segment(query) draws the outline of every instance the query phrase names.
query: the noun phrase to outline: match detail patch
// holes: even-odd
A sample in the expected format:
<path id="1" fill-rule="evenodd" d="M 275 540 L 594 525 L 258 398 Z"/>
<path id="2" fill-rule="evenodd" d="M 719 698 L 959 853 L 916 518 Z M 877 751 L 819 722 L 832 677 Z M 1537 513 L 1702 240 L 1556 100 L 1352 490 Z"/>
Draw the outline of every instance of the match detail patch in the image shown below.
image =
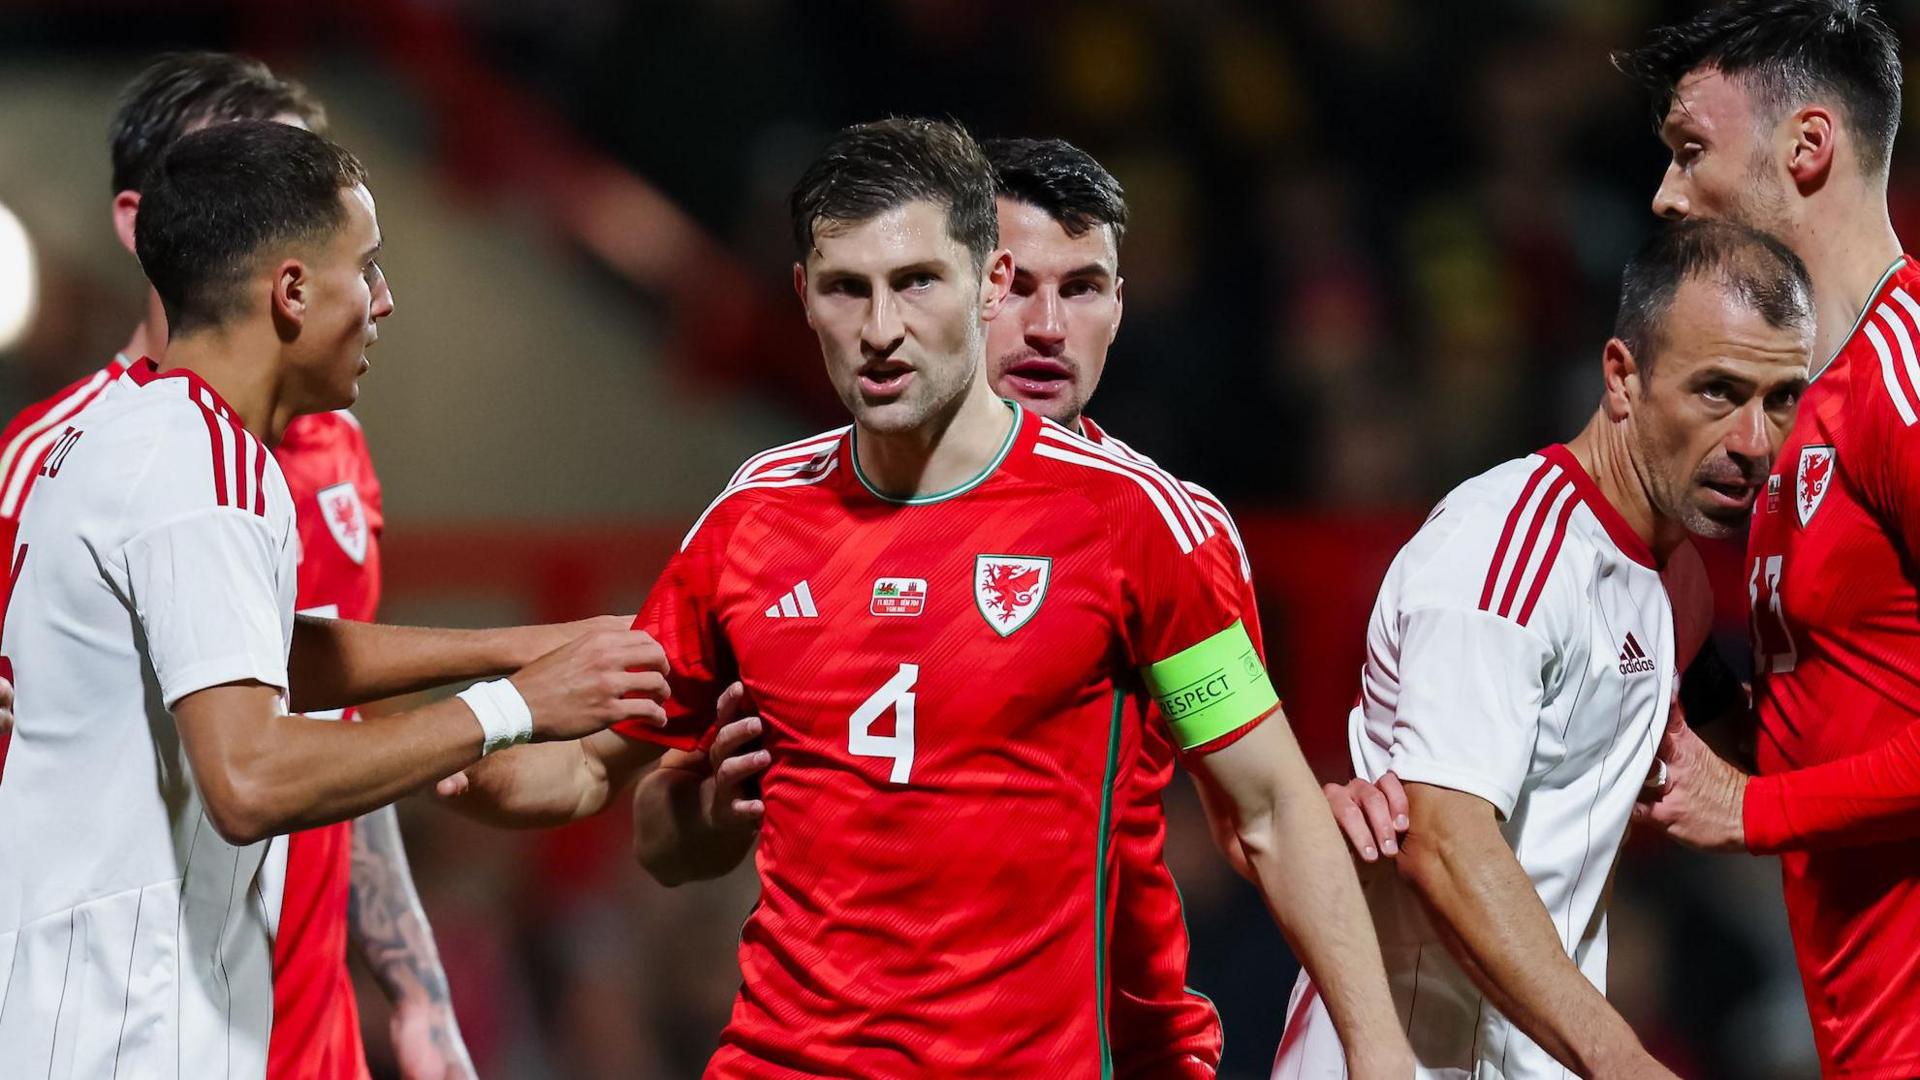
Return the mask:
<path id="1" fill-rule="evenodd" d="M 1235 730 L 1271 711 L 1280 702 L 1242 621 L 1237 620 L 1227 628 L 1169 658 L 1147 666 L 1143 672 L 1149 688 L 1167 718 L 1182 750 L 1199 747 Z"/>

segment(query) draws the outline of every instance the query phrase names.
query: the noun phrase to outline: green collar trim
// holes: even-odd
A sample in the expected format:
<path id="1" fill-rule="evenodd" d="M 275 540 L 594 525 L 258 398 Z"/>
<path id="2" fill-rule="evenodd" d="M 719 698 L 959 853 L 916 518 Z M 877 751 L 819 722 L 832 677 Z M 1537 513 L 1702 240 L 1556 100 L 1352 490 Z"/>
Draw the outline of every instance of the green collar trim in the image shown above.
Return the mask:
<path id="1" fill-rule="evenodd" d="M 1846 343 L 1851 341 L 1860 330 L 1871 313 L 1873 299 L 1879 296 L 1889 280 L 1906 263 L 1906 256 L 1903 252 L 1884 272 L 1871 290 L 1865 305 L 1847 335 L 1841 339 L 1840 349 L 1844 350 Z M 1833 355 L 1828 357 L 1817 369 L 1810 373 L 1809 384 L 1818 379 L 1830 367 L 1839 354 L 1837 350 Z"/>
<path id="2" fill-rule="evenodd" d="M 888 495 L 880 490 L 869 479 L 861 468 L 858 453 L 858 425 L 854 426 L 850 434 L 850 454 L 855 475 L 868 493 L 881 501 L 896 505 L 915 506 L 934 504 L 965 494 L 987 481 L 1006 459 L 1018 437 L 1022 425 L 1018 406 L 1003 399 L 1003 403 L 1013 412 L 1014 418 L 1004 442 L 992 460 L 975 476 L 950 489 L 932 494 L 906 498 Z"/>

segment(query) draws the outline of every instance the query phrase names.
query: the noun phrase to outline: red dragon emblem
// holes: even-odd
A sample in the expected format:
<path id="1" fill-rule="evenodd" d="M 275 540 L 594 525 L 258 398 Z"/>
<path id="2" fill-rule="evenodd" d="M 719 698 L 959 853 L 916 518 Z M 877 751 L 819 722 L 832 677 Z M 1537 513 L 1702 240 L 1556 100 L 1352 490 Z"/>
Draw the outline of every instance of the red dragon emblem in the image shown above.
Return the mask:
<path id="1" fill-rule="evenodd" d="M 1796 478 L 1796 509 L 1801 525 L 1805 528 L 1828 490 L 1835 455 L 1833 446 L 1821 445 L 1802 447 Z"/>
<path id="2" fill-rule="evenodd" d="M 1050 560 L 1039 557 L 982 555 L 977 557 L 975 590 L 978 606 L 990 625 L 1004 637 L 1027 622 L 1037 610 L 1044 596 L 1050 576 Z"/>

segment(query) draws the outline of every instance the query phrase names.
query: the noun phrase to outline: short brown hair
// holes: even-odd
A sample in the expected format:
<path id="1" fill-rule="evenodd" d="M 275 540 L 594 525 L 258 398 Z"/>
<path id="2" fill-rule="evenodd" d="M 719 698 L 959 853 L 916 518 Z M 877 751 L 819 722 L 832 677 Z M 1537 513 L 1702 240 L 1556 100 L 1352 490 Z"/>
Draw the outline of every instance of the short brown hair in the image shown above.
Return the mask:
<path id="1" fill-rule="evenodd" d="M 948 235 L 968 249 L 977 271 L 998 244 L 992 167 L 971 135 L 957 123 L 917 118 L 890 118 L 842 129 L 796 183 L 789 198 L 793 240 L 802 263 L 815 247 L 816 230 L 821 222 L 853 223 L 868 220 L 914 200 L 935 202 L 946 211 Z"/>
<path id="2" fill-rule="evenodd" d="M 229 53 L 204 51 L 167 53 L 158 57 L 121 91 L 110 128 L 113 191 L 143 191 L 149 173 L 174 141 L 197 127 L 214 121 L 269 120 L 287 114 L 298 116 L 311 131 L 324 134 L 327 116 L 321 103 L 299 82 L 278 76 L 259 60 Z"/>

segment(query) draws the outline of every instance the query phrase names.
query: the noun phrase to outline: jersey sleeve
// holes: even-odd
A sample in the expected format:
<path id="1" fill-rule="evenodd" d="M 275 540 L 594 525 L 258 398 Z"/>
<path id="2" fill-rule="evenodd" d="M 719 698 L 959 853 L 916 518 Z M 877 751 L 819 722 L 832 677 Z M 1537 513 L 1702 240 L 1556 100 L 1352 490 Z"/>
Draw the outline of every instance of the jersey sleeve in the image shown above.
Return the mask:
<path id="1" fill-rule="evenodd" d="M 710 737 L 715 704 L 721 691 L 737 677 L 731 652 L 719 630 L 714 602 L 719 559 L 724 546 L 717 523 L 707 522 L 670 561 L 649 594 L 633 626 L 655 637 L 669 661 L 668 683 L 672 694 L 665 704 L 668 723 L 664 730 L 628 721 L 613 728 L 624 736 L 690 751 L 703 746 Z"/>
<path id="2" fill-rule="evenodd" d="M 1416 536 L 1391 574 L 1398 575 L 1397 597 L 1388 617 L 1397 633 L 1397 698 L 1389 752 L 1391 769 L 1402 781 L 1424 783 L 1472 794 L 1490 802 L 1503 819 L 1512 812 L 1529 770 L 1539 717 L 1549 693 L 1550 672 L 1557 661 L 1556 631 L 1573 596 L 1565 567 L 1541 562 L 1533 573 L 1544 576 L 1536 605 L 1503 604 L 1504 590 L 1486 588 L 1490 575 L 1498 585 L 1501 564 L 1529 565 L 1524 552 L 1511 556 L 1501 550 L 1515 541 L 1501 532 L 1504 516 L 1496 502 L 1453 501 Z"/>
<path id="3" fill-rule="evenodd" d="M 208 507 L 170 519 L 134 534 L 111 556 L 112 568 L 140 623 L 165 704 L 171 709 L 184 696 L 210 687 L 250 679 L 285 690 L 289 686 L 279 598 L 279 546 L 265 518 L 233 507 Z"/>
<path id="4" fill-rule="evenodd" d="M 1125 630 L 1129 659 L 1140 672 L 1177 747 L 1187 753 L 1206 753 L 1226 747 L 1276 710 L 1280 704 L 1257 646 L 1258 620 L 1249 603 L 1250 585 L 1241 574 L 1237 552 L 1223 529 L 1193 544 L 1193 534 L 1177 531 L 1178 518 L 1164 522 L 1156 512 L 1120 526 L 1122 587 L 1126 598 Z"/>

